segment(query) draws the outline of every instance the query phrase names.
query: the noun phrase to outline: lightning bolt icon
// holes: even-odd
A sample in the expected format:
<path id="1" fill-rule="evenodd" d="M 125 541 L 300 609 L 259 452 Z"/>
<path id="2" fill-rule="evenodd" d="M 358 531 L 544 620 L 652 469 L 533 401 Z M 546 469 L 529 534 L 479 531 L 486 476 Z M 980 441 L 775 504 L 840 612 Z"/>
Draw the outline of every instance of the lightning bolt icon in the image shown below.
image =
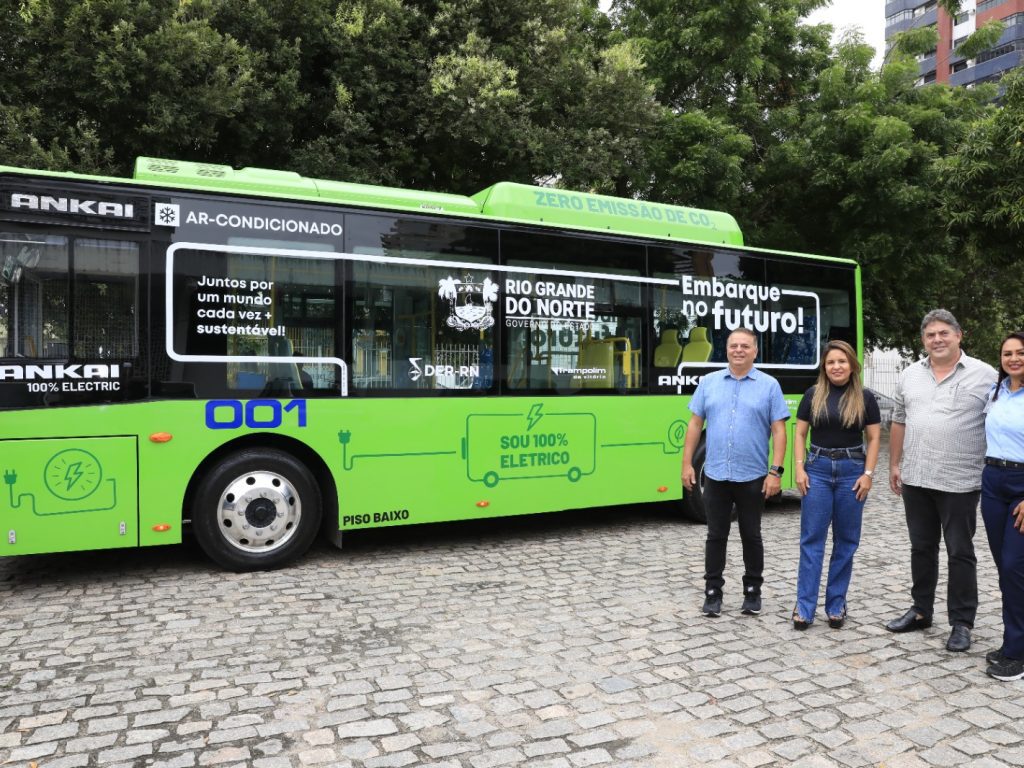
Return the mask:
<path id="1" fill-rule="evenodd" d="M 67 490 L 70 491 L 74 484 L 85 474 L 80 470 L 81 462 L 74 462 L 68 466 L 64 479 L 67 481 Z"/>
<path id="2" fill-rule="evenodd" d="M 542 404 L 533 404 L 527 417 L 528 419 L 528 431 L 532 429 L 540 419 L 542 416 L 541 409 L 542 411 Z"/>

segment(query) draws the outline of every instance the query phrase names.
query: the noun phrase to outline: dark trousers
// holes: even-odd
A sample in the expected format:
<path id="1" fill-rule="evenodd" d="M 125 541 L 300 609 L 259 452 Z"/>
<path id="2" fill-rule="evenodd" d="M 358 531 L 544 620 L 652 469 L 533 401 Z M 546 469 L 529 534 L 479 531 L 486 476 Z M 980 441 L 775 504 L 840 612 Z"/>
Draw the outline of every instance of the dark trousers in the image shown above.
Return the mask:
<path id="1" fill-rule="evenodd" d="M 1024 534 L 1014 527 L 1015 519 L 1012 512 L 1024 498 L 1024 470 L 987 466 L 983 470 L 981 508 L 990 548 L 997 568 L 1002 598 L 1002 611 L 1004 628 L 1002 650 L 1006 656 L 1019 660 L 1024 659 Z"/>
<path id="2" fill-rule="evenodd" d="M 939 542 L 944 537 L 948 562 L 947 612 L 950 625 L 960 624 L 973 628 L 978 604 L 976 561 L 973 542 L 977 519 L 977 508 L 980 491 L 956 493 L 903 484 L 902 493 L 911 547 L 912 598 L 916 612 L 930 618 L 933 614 L 939 569 Z"/>
<path id="3" fill-rule="evenodd" d="M 730 531 L 733 505 L 737 509 L 745 572 L 743 577 L 744 593 L 760 594 L 764 559 L 761 531 L 761 518 L 764 507 L 763 477 L 752 481 L 740 482 L 718 481 L 707 477 L 703 495 L 707 520 L 707 536 L 705 554 L 705 577 L 707 594 L 721 594 L 724 583 L 723 574 L 726 562 L 727 544 Z"/>

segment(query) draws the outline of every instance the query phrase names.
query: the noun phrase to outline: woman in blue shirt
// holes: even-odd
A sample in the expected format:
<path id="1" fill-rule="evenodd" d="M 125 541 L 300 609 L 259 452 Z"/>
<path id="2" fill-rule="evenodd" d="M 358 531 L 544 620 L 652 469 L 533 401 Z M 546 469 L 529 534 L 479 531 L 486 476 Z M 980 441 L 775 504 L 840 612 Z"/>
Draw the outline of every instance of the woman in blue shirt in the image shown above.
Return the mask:
<path id="1" fill-rule="evenodd" d="M 832 527 L 833 547 L 828 572 L 825 607 L 830 626 L 837 629 L 843 626 L 846 615 L 846 597 L 852 574 L 853 559 L 860 541 L 863 506 L 871 486 L 880 446 L 880 412 L 873 394 L 863 388 L 860 379 L 860 366 L 853 348 L 845 342 L 834 340 L 825 346 L 817 383 L 806 392 L 798 407 L 795 431 L 795 480 L 802 495 L 800 557 L 797 588 L 797 602 L 793 614 L 793 628 L 803 630 L 813 622 L 817 604 L 826 538 Z M 803 455 L 809 427 L 811 431 L 811 444 L 804 461 Z"/>
<path id="2" fill-rule="evenodd" d="M 1002 609 L 1004 629 L 1002 647 L 985 655 L 989 665 L 986 673 L 997 680 L 1009 681 L 1024 677 L 1024 332 L 1015 332 L 1007 336 L 1001 344 L 998 380 L 987 407 L 986 424 L 987 453 L 982 478 L 981 510 L 991 551 L 997 568 L 1002 596 Z"/>

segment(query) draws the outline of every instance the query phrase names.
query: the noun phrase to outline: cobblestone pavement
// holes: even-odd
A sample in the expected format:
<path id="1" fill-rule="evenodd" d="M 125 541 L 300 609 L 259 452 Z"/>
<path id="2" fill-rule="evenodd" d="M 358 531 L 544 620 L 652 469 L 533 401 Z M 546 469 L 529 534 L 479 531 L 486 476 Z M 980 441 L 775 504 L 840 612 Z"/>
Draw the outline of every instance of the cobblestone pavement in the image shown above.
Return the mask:
<path id="1" fill-rule="evenodd" d="M 908 544 L 899 501 L 880 487 L 869 500 L 845 629 L 835 631 L 820 620 L 804 634 L 791 629 L 799 530 L 798 506 L 793 500 L 766 513 L 765 613 L 755 618 L 739 614 L 740 547 L 734 529 L 724 614 L 714 621 L 700 615 L 703 529 L 652 511 L 618 510 L 372 532 L 349 536 L 344 553 L 321 545 L 298 565 L 282 572 L 242 575 L 218 573 L 190 546 L 121 553 L 93 553 L 0 560 L 0 763 L 47 768 L 78 766 L 291 766 L 435 766 L 444 768 L 733 765 L 860 766 L 1023 765 L 1024 682 L 998 683 L 984 676 L 983 653 L 999 644 L 1001 628 L 994 570 L 981 529 L 976 540 L 983 600 L 971 652 L 947 653 L 944 600 L 931 630 L 903 635 L 888 634 L 881 624 L 909 607 Z"/>

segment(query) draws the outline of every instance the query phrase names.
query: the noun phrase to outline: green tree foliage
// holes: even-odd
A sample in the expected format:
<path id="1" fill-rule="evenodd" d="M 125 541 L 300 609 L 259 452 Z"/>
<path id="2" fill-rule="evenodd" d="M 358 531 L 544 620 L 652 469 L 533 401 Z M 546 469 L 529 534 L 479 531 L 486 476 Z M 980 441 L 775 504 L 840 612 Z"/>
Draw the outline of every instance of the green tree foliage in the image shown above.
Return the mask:
<path id="1" fill-rule="evenodd" d="M 976 318 L 979 346 L 990 360 L 995 359 L 1000 338 L 1008 331 L 1024 328 L 1024 283 L 1018 272 L 1021 255 L 1024 251 L 1024 71 L 1018 69 L 1003 80 L 1004 92 L 1000 107 L 974 123 L 955 149 L 937 163 L 940 221 L 946 223 L 951 241 L 957 289 L 951 293 L 951 304 L 968 316 Z"/>
<path id="2" fill-rule="evenodd" d="M 938 304 L 955 309 L 969 328 L 984 325 L 997 334 L 1014 321 L 1021 298 L 1004 278 L 1021 246 L 1021 84 L 1010 80 L 1001 107 L 991 103 L 995 89 L 917 88 L 915 54 L 935 48 L 934 30 L 906 32 L 878 72 L 870 70 L 871 50 L 854 36 L 832 50 L 829 26 L 806 26 L 800 20 L 828 0 L 613 0 L 608 16 L 595 0 L 77 0 L 20 0 L 0 20 L 0 152 L 5 164 L 127 176 L 138 154 L 286 169 L 317 177 L 472 193 L 498 180 L 534 182 L 731 211 L 753 244 L 855 258 L 865 266 L 865 329 L 869 340 L 916 348 L 917 317 Z M 980 29 L 957 49 L 970 57 L 998 42 L 999 24 Z M 961 3 L 943 0 L 942 7 L 955 14 Z"/>
<path id="3" fill-rule="evenodd" d="M 644 142 L 658 116 L 654 95 L 632 43 L 606 44 L 610 23 L 591 0 L 523 0 L 514 4 L 486 0 L 447 0 L 432 5 L 394 0 L 355 0 L 340 5 L 334 20 L 327 69 L 334 100 L 318 113 L 327 117 L 324 129 L 296 152 L 297 167 L 324 175 L 473 193 L 499 179 L 526 181 L 548 178 L 573 186 L 607 190 L 640 167 Z"/>
<path id="4" fill-rule="evenodd" d="M 892 40 L 892 44 L 884 62 L 888 63 L 895 54 L 902 54 L 906 56 L 929 55 L 931 51 L 936 51 L 939 38 L 937 27 L 933 26 L 924 26 L 920 27 L 913 27 L 896 34 Z"/>
<path id="5" fill-rule="evenodd" d="M 803 102 L 798 109 L 781 117 L 788 139 L 770 149 L 754 177 L 754 206 L 746 210 L 746 231 L 754 233 L 754 242 L 856 259 L 864 268 L 864 307 L 866 331 L 876 342 L 917 349 L 917 320 L 935 306 L 953 306 L 963 276 L 946 229 L 936 215 L 942 194 L 937 163 L 963 142 L 972 123 L 992 113 L 993 89 L 958 89 L 942 86 L 915 87 L 918 69 L 914 59 L 900 54 L 878 73 L 868 67 L 874 52 L 856 36 L 847 37 L 837 48 L 832 64 L 816 79 L 817 98 Z M 979 313 L 965 312 L 964 324 Z"/>
<path id="6" fill-rule="evenodd" d="M 20 93 L 23 107 L 38 108 L 40 140 L 61 141 L 68 149 L 76 169 L 85 158 L 80 146 L 64 136 L 69 125 L 82 135 L 98 135 L 117 169 L 122 171 L 138 153 L 190 155 L 213 153 L 228 146 L 237 121 L 249 116 L 244 109 L 262 88 L 253 54 L 197 16 L 195 6 L 171 0 L 112 0 L 85 2 L 35 0 L 22 5 L 17 67 L 24 78 Z"/>
<path id="7" fill-rule="evenodd" d="M 523 0 L 514 4 L 487 0 L 112 0 L 23 0 L 18 13 L 7 15 L 0 30 L 4 44 L 6 99 L 0 146 L 9 149 L 7 161 L 52 167 L 127 173 L 138 154 L 290 169 L 323 177 L 471 192 L 502 178 L 529 181 L 544 176 L 592 188 L 610 189 L 643 172 L 645 148 L 661 116 L 636 46 L 629 41 L 608 44 L 611 25 L 594 0 Z"/>
<path id="8" fill-rule="evenodd" d="M 774 110 L 785 110 L 814 94 L 809 90 L 818 72 L 829 64 L 829 26 L 804 27 L 799 20 L 827 0 L 617 0 L 612 7 L 620 34 L 637 43 L 655 87 L 658 100 L 664 107 L 658 131 L 651 144 L 650 171 L 635 194 L 655 199 L 736 210 L 743 202 L 752 169 L 779 140 L 768 117 Z"/>

